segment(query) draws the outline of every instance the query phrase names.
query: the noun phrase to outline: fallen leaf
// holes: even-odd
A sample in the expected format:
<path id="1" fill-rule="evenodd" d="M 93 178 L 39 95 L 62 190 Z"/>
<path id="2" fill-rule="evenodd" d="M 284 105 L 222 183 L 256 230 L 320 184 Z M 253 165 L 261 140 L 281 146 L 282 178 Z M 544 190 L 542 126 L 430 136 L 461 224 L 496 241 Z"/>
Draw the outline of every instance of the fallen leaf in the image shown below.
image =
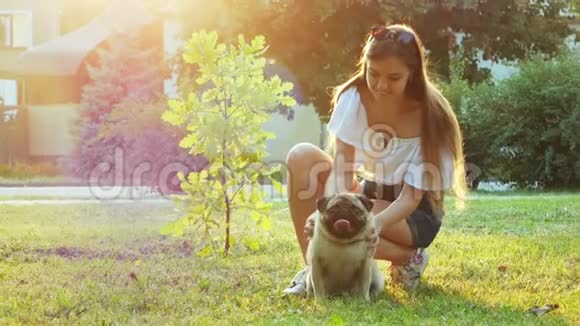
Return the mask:
<path id="1" fill-rule="evenodd" d="M 541 307 L 535 306 L 531 307 L 533 308 L 528 309 L 528 312 L 535 314 L 537 316 L 541 316 L 551 311 L 559 308 L 559 305 L 557 304 L 547 304 Z"/>

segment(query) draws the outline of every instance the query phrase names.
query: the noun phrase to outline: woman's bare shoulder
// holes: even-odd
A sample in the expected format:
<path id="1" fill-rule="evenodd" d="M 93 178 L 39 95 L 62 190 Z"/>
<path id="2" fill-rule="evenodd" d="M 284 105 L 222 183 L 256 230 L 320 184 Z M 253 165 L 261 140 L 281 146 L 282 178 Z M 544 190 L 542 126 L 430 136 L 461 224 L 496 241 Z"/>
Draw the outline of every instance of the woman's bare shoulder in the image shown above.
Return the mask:
<path id="1" fill-rule="evenodd" d="M 372 105 L 372 95 L 368 89 L 369 88 L 363 87 L 357 87 L 357 90 L 359 94 L 361 103 L 362 103 L 365 108 L 370 108 Z"/>

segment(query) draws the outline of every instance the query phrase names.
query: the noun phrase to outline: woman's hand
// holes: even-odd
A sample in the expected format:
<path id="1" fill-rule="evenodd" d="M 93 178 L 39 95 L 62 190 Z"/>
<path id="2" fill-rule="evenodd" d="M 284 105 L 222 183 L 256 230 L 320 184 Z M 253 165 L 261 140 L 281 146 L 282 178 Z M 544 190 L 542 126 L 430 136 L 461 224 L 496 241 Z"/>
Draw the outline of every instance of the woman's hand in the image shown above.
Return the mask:
<path id="1" fill-rule="evenodd" d="M 308 241 L 312 238 L 314 230 L 314 220 L 315 214 L 311 214 L 307 219 L 304 228 L 304 233 Z"/>
<path id="2" fill-rule="evenodd" d="M 351 186 L 349 190 L 350 192 L 357 193 L 361 194 L 363 191 L 362 187 L 360 183 L 357 179 L 354 179 L 352 182 Z"/>
<path id="3" fill-rule="evenodd" d="M 375 224 L 370 229 L 368 234 L 367 235 L 366 239 L 368 247 L 368 255 L 369 257 L 373 257 L 376 251 L 376 247 L 378 246 L 380 239 L 380 235 L 381 229 L 380 225 L 376 225 L 376 220 L 375 220 L 371 223 Z"/>

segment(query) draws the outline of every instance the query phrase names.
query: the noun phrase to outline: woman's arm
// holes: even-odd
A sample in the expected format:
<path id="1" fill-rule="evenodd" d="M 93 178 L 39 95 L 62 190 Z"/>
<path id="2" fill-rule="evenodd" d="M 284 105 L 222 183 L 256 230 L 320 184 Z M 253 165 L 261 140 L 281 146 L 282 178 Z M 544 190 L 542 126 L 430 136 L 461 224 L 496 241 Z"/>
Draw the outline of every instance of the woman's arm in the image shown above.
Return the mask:
<path id="1" fill-rule="evenodd" d="M 354 171 L 355 169 L 355 148 L 351 145 L 343 142 L 337 138 L 335 144 L 335 152 L 333 164 L 333 173 L 335 173 L 338 190 L 338 192 L 344 191 L 359 192 L 359 184 L 356 179 Z"/>
<path id="2" fill-rule="evenodd" d="M 380 232 L 381 229 L 386 228 L 409 216 L 418 206 L 423 196 L 424 192 L 405 183 L 401 192 L 395 201 L 394 201 L 384 210 L 376 214 L 375 219 L 376 225 Z"/>

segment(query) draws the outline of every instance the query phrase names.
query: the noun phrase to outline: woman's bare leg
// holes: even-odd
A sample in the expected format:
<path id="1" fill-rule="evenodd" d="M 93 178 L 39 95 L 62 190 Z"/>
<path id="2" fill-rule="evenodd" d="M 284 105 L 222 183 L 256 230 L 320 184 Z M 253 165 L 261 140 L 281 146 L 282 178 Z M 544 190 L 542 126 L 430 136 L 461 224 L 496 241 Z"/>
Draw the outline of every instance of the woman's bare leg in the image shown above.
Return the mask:
<path id="1" fill-rule="evenodd" d="M 380 236 L 385 239 L 405 247 L 413 247 L 413 239 L 411 231 L 408 224 L 405 219 L 404 219 L 396 223 L 385 228 L 382 228 Z M 373 200 L 374 203 L 372 211 L 375 215 L 382 211 L 386 209 L 392 203 L 384 200 Z"/>
<path id="2" fill-rule="evenodd" d="M 402 246 L 386 239 L 381 237 L 375 251 L 374 258 L 378 260 L 385 260 L 390 261 L 392 265 L 396 265 L 398 266 L 403 265 L 409 261 L 413 256 L 416 252 L 416 249 L 414 248 Z"/>
<path id="3" fill-rule="evenodd" d="M 429 257 L 425 251 L 420 251 L 414 246 L 410 228 L 406 220 L 401 221 L 381 230 L 379 241 L 374 255 L 375 259 L 383 260 L 387 260 L 391 262 L 389 269 L 392 284 L 397 284 L 409 291 L 416 289 L 419 284 L 422 274 L 427 265 Z M 378 201 L 372 211 L 378 212 L 387 208 L 390 203 L 385 201 Z"/>
<path id="4" fill-rule="evenodd" d="M 388 260 L 394 265 L 402 265 L 409 261 L 416 252 L 416 248 L 414 248 L 412 235 L 409 227 L 406 221 L 402 220 L 395 224 L 381 230 L 380 238 L 374 255 L 375 259 L 382 260 Z M 372 210 L 375 215 L 390 206 L 390 202 L 382 200 L 373 200 L 374 204 Z"/>
<path id="5" fill-rule="evenodd" d="M 301 143 L 294 146 L 289 152 L 286 159 L 288 174 L 287 190 L 290 214 L 294 225 L 295 231 L 305 262 L 308 240 L 304 232 L 304 227 L 306 220 L 316 209 L 316 200 L 322 196 L 325 184 L 332 167 L 332 159 L 330 155 L 314 145 L 309 143 Z"/>

